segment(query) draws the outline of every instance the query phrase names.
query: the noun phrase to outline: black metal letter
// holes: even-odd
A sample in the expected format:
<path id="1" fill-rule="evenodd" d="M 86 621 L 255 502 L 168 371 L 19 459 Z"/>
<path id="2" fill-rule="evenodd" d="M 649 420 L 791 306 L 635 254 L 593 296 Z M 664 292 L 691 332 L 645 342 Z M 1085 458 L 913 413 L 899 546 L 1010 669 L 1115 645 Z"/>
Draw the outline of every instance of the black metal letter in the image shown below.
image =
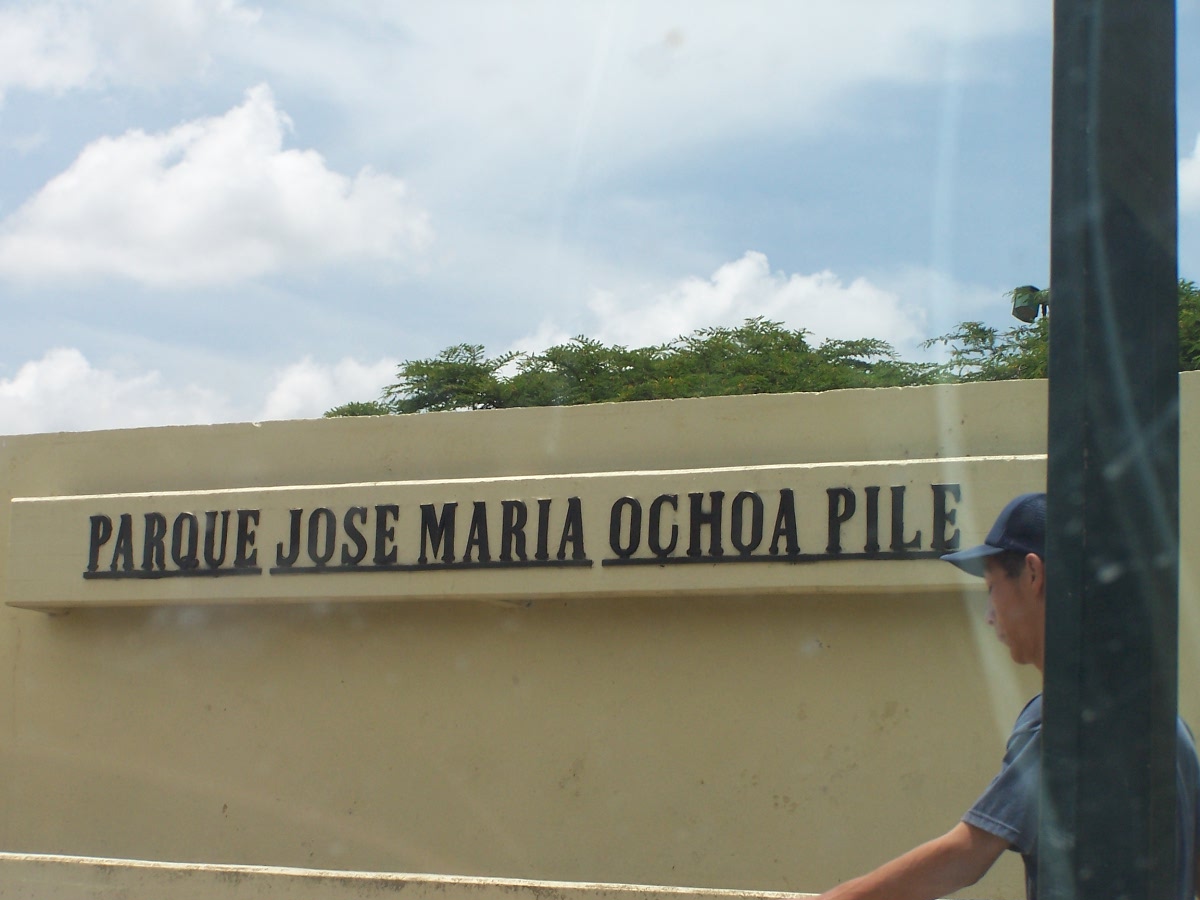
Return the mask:
<path id="1" fill-rule="evenodd" d="M 568 507 L 558 551 L 557 558 L 561 560 L 565 559 L 567 543 L 572 543 L 572 559 L 579 560 L 586 559 L 584 541 L 581 501 L 579 497 L 572 497 L 567 500 Z"/>
<path id="2" fill-rule="evenodd" d="M 538 499 L 538 522 L 536 560 L 549 560 L 548 541 L 549 519 L 551 499 Z"/>
<path id="3" fill-rule="evenodd" d="M 185 512 L 177 515 L 172 528 L 171 559 L 181 571 L 193 570 L 199 566 L 198 552 L 199 536 L 199 525 L 196 516 L 190 513 Z M 185 543 L 184 532 L 186 528 L 187 534 Z"/>
<path id="4" fill-rule="evenodd" d="M 256 532 L 252 526 L 258 526 L 260 519 L 260 511 L 256 509 L 239 509 L 237 513 L 238 521 L 235 559 L 233 564 L 237 568 L 255 567 L 257 563 L 257 549 L 251 550 L 255 542 Z"/>
<path id="5" fill-rule="evenodd" d="M 912 549 L 920 549 L 921 543 L 921 531 L 917 530 L 912 540 L 904 541 L 904 502 L 905 486 L 891 486 L 891 539 L 890 548 L 893 552 L 900 553 Z"/>
<path id="6" fill-rule="evenodd" d="M 673 511 L 678 511 L 678 496 L 674 494 L 668 495 L 664 494 L 657 497 L 651 504 L 649 511 L 648 534 L 648 545 L 652 553 L 661 558 L 669 556 L 676 550 L 679 534 L 678 525 L 673 522 L 671 526 L 669 543 L 664 547 L 661 543 L 661 521 L 662 509 L 663 505 L 669 505 Z"/>
<path id="7" fill-rule="evenodd" d="M 375 505 L 376 518 L 374 562 L 376 566 L 384 566 L 396 563 L 398 556 L 397 548 L 387 546 L 394 538 L 394 528 L 388 527 L 388 517 L 397 521 L 399 514 L 398 505 L 393 504 Z"/>
<path id="8" fill-rule="evenodd" d="M 341 562 L 343 566 L 356 566 L 365 558 L 367 551 L 367 541 L 355 521 L 356 517 L 362 525 L 366 524 L 368 512 L 367 507 L 357 506 L 348 508 L 343 519 L 343 525 L 349 540 L 355 547 L 355 552 L 351 555 L 348 542 L 342 544 Z"/>
<path id="9" fill-rule="evenodd" d="M 309 516 L 307 546 L 309 557 L 317 567 L 323 567 L 332 558 L 335 549 L 336 535 L 336 517 L 330 508 L 316 508 Z M 318 550 L 318 534 L 321 529 L 322 522 L 324 522 L 324 547 Z"/>
<path id="10" fill-rule="evenodd" d="M 300 539 L 303 509 L 290 509 L 289 544 L 289 551 L 285 554 L 282 542 L 277 544 L 277 553 L 276 566 L 281 567 L 290 567 L 297 561 L 300 550 L 301 539 Z"/>
<path id="11" fill-rule="evenodd" d="M 451 563 L 455 560 L 454 546 L 455 524 L 457 502 L 443 503 L 440 520 L 433 504 L 422 504 L 421 509 L 421 530 L 419 563 L 423 565 L 428 563 L 427 548 L 431 546 L 432 554 L 436 557 L 440 548 L 445 547 L 441 558 L 444 563 Z"/>
<path id="12" fill-rule="evenodd" d="M 779 552 L 779 542 L 781 537 L 786 539 L 786 551 L 788 555 L 796 555 L 800 552 L 794 495 L 793 489 L 780 489 L 780 501 L 772 537 L 769 553 L 777 556 Z"/>
<path id="13" fill-rule="evenodd" d="M 961 502 L 961 488 L 959 484 L 932 484 L 934 498 L 933 527 L 933 545 L 932 549 L 940 553 L 946 553 L 959 548 L 960 530 L 956 528 L 951 536 L 946 537 L 946 527 L 956 523 L 957 509 L 947 509 L 947 495 L 951 495 L 956 502 Z"/>
<path id="14" fill-rule="evenodd" d="M 690 503 L 690 538 L 687 556 L 697 557 L 702 555 L 701 542 L 701 529 L 705 526 L 709 527 L 709 550 L 708 555 L 713 557 L 723 555 L 723 549 L 721 540 L 723 491 L 710 491 L 711 507 L 706 513 L 703 508 L 704 493 L 700 492 L 689 493 Z"/>
<path id="15" fill-rule="evenodd" d="M 854 515 L 856 508 L 856 497 L 853 490 L 846 488 L 828 488 L 827 492 L 828 498 L 828 542 L 826 550 L 827 554 L 838 554 L 842 553 L 841 536 L 841 526 Z"/>
<path id="16" fill-rule="evenodd" d="M 756 492 L 742 491 L 736 495 L 731 508 L 731 542 L 741 555 L 750 555 L 762 542 L 764 526 L 764 503 Z M 751 505 L 751 532 L 749 541 L 742 542 L 744 505 L 747 500 Z"/>
<path id="17" fill-rule="evenodd" d="M 121 558 L 121 569 L 127 572 L 134 570 L 132 528 L 132 514 L 121 514 L 110 569 L 115 572 L 118 567 L 118 558 Z"/>
<path id="18" fill-rule="evenodd" d="M 463 557 L 464 562 L 470 562 L 472 558 L 472 550 L 477 548 L 479 562 L 485 562 L 490 561 L 490 555 L 486 503 L 482 501 L 475 501 L 473 505 L 473 512 Z"/>
<path id="19" fill-rule="evenodd" d="M 502 508 L 502 531 L 500 560 L 511 561 L 515 556 L 520 561 L 526 561 L 526 538 L 524 532 L 524 527 L 527 521 L 527 507 L 523 501 L 515 500 L 503 500 L 501 504 Z"/>
<path id="20" fill-rule="evenodd" d="M 638 500 L 627 496 L 619 499 L 612 506 L 610 513 L 610 546 L 619 558 L 630 558 L 640 546 L 642 509 Z M 625 508 L 630 509 L 628 542 L 622 546 L 622 523 Z"/>
<path id="21" fill-rule="evenodd" d="M 206 565 L 212 568 L 218 568 L 223 564 L 226 554 L 226 549 L 229 527 L 230 510 L 224 510 L 219 512 L 221 517 L 221 535 L 219 543 L 216 538 L 216 531 L 217 511 L 206 511 L 205 518 L 204 557 Z M 215 549 L 219 544 L 220 550 L 220 556 L 215 555 Z"/>
<path id="22" fill-rule="evenodd" d="M 878 553 L 881 549 L 879 541 L 879 500 L 880 486 L 869 486 L 864 489 L 866 496 L 866 543 L 863 550 L 867 553 Z"/>
<path id="23" fill-rule="evenodd" d="M 101 546 L 108 541 L 112 534 L 112 522 L 110 517 L 102 514 L 90 516 L 90 526 L 89 549 L 87 571 L 93 572 L 97 570 L 99 553 Z"/>
<path id="24" fill-rule="evenodd" d="M 167 529 L 166 517 L 162 514 L 155 511 L 144 515 L 145 525 L 143 548 L 142 569 L 146 571 L 151 571 L 156 568 L 160 570 L 165 570 L 165 540 Z"/>

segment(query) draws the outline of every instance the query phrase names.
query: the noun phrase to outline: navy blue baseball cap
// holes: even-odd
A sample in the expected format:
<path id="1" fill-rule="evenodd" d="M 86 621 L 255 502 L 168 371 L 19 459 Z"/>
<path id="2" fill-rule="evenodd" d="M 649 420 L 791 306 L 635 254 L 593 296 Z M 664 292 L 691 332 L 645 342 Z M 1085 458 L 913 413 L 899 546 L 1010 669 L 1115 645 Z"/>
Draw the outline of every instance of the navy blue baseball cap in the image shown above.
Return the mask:
<path id="1" fill-rule="evenodd" d="M 1005 552 L 1033 553 L 1045 559 L 1045 535 L 1046 495 L 1042 493 L 1027 493 L 1016 497 L 1008 503 L 996 519 L 983 544 L 975 547 L 944 555 L 940 559 L 951 563 L 971 575 L 983 577 L 985 558 Z"/>

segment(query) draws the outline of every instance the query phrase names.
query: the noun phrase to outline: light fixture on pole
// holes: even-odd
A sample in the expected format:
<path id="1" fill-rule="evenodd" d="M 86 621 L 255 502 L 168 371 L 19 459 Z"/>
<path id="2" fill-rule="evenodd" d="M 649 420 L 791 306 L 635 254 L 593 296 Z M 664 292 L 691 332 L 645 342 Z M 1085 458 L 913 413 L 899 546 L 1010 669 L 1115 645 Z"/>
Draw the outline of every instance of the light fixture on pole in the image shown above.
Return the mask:
<path id="1" fill-rule="evenodd" d="M 1012 298 L 1012 315 L 1025 324 L 1030 324 L 1035 321 L 1040 311 L 1043 316 L 1047 315 L 1049 302 L 1049 290 L 1042 290 L 1032 285 L 1026 285 L 1015 288 L 1007 295 Z"/>

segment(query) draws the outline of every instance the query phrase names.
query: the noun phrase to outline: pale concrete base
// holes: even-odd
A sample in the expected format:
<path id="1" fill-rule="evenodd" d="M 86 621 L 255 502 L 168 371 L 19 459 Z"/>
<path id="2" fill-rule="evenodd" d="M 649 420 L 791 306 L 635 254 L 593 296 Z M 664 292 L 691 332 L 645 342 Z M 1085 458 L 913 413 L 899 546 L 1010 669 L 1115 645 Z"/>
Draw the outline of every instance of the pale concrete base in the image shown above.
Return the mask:
<path id="1" fill-rule="evenodd" d="M 770 898 L 800 898 L 812 895 L 634 885 L 557 882 L 366 872 L 347 872 L 273 867 L 171 863 L 35 854 L 0 853 L 0 895 L 7 900 L 94 900 L 114 897 L 123 900 L 248 900 L 252 898 L 285 898 L 292 900 L 360 900 L 403 893 L 408 900 L 627 900 L 766 900 Z"/>

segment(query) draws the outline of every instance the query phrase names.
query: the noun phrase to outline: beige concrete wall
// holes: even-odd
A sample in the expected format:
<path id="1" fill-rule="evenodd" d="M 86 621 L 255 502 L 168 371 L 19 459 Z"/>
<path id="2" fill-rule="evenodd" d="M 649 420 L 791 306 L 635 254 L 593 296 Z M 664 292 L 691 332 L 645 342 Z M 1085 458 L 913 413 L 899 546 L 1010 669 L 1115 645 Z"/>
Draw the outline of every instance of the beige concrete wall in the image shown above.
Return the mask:
<path id="1" fill-rule="evenodd" d="M 294 578 L 282 597 L 268 579 L 223 596 L 222 579 L 175 580 L 169 591 L 130 582 L 100 597 L 81 586 L 89 504 L 190 503 L 201 491 L 281 496 L 281 511 L 302 491 L 337 500 L 350 484 L 443 495 L 453 481 L 469 497 L 500 497 L 521 477 L 597 499 L 587 526 L 597 559 L 607 553 L 607 498 L 627 494 L 648 500 L 666 484 L 708 484 L 717 477 L 770 490 L 785 482 L 822 499 L 827 485 L 909 484 L 912 508 L 927 518 L 929 482 L 961 483 L 958 525 L 965 544 L 978 541 L 1007 497 L 1044 479 L 1045 385 L 1032 382 L 550 409 L 0 438 L 0 581 L 8 604 L 27 602 L 42 588 L 29 535 L 64 531 L 63 547 L 43 556 L 44 583 L 61 579 L 75 609 L 58 617 L 5 605 L 0 615 L 0 846 L 9 851 L 175 861 L 774 891 L 820 890 L 949 827 L 993 775 L 1012 719 L 1037 687 L 1035 672 L 1015 670 L 985 627 L 979 586 L 934 560 L 644 567 L 624 574 L 595 565 L 589 581 L 531 570 L 427 575 L 364 590 L 323 587 L 330 580 Z M 1184 544 L 1190 561 L 1200 533 L 1200 378 L 1184 376 Z M 1183 573 L 1183 712 L 1199 722 L 1196 582 L 1191 568 Z M 1019 861 L 1008 859 L 970 896 L 1021 897 Z M 803 513 L 808 547 L 822 541 L 826 514 L 814 504 Z"/>

